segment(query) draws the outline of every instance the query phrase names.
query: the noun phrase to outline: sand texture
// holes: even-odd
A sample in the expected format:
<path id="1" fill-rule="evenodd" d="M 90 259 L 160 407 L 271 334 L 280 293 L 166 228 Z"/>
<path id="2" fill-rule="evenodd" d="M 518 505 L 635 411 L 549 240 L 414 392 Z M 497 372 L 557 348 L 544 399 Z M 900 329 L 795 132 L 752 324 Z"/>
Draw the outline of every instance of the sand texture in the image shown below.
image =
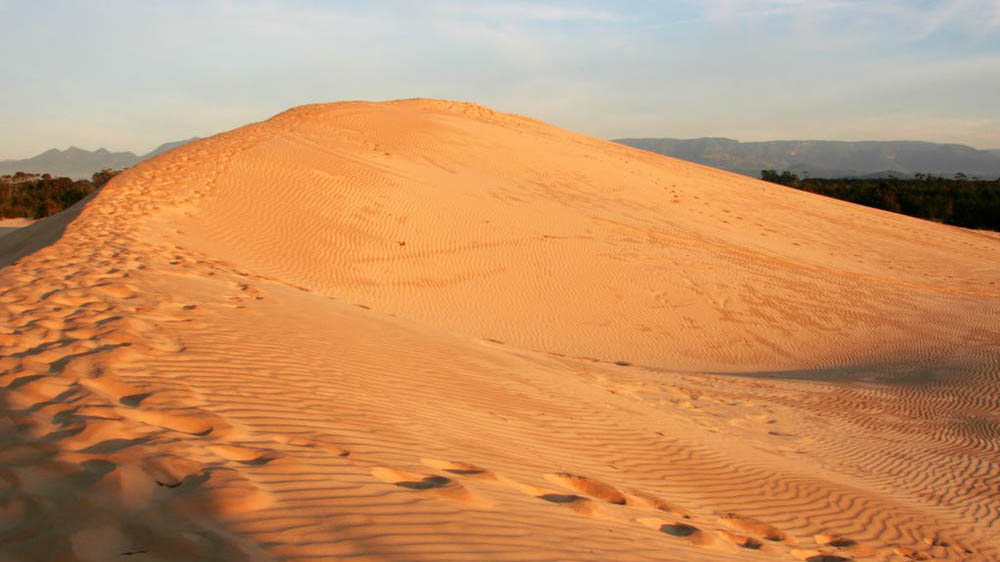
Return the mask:
<path id="1" fill-rule="evenodd" d="M 1000 238 L 869 209 L 651 154 L 470 104 L 408 100 L 306 106 L 166 153 L 124 172 L 78 206 L 0 238 L 0 538 L 0 561 L 346 560 L 365 561 L 997 561 L 1000 546 Z"/>

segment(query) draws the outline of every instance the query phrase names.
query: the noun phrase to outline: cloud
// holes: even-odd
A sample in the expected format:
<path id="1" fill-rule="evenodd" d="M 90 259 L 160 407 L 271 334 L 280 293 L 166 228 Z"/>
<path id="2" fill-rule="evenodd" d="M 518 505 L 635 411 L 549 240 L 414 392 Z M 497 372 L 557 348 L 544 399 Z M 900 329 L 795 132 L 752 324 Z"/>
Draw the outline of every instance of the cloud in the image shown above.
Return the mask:
<path id="1" fill-rule="evenodd" d="M 911 38 L 923 39 L 948 28 L 957 28 L 967 32 L 971 31 L 981 33 L 996 30 L 1000 25 L 1000 0 L 940 0 L 932 2 L 926 2 L 919 6 L 914 6 L 912 2 L 899 0 L 866 3 L 855 7 L 859 15 L 883 21 L 895 21 L 901 27 L 911 30 Z"/>
<path id="2" fill-rule="evenodd" d="M 853 4 L 846 0 L 701 0 L 696 4 L 699 8 L 699 16 L 690 19 L 689 21 L 721 21 L 814 13 L 850 8 Z"/>
<path id="3" fill-rule="evenodd" d="M 583 22 L 612 22 L 624 19 L 624 15 L 613 11 L 576 6 L 530 2 L 489 2 L 487 3 L 469 3 L 447 4 L 436 10 L 440 13 L 442 7 L 453 15 L 466 17 L 485 18 L 493 20 L 515 20 L 554 23 Z"/>
<path id="4" fill-rule="evenodd" d="M 1000 109 L 990 97 L 1000 86 L 1000 0 L 677 0 L 673 2 L 526 0 L 398 0 L 382 3 L 352 3 L 342 0 L 182 0 L 148 3 L 108 0 L 85 5 L 67 0 L 0 1 L 0 19 L 23 22 L 0 35 L 0 52 L 10 53 L 4 75 L 19 87 L 8 90 L 0 117 L 0 157 L 28 156 L 50 147 L 71 144 L 143 150 L 168 140 L 230 128 L 306 102 L 424 96 L 471 100 L 600 136 L 808 136 L 953 138 L 947 127 L 976 145 L 1000 146 L 1000 133 L 988 128 L 1000 120 Z M 927 135 L 918 135 L 920 122 L 928 123 Z"/>
<path id="5" fill-rule="evenodd" d="M 829 23 L 836 17 L 836 29 L 843 31 L 863 29 L 867 32 L 886 28 L 907 29 L 911 40 L 924 39 L 943 29 L 955 27 L 968 31 L 988 32 L 1000 28 L 1000 0 L 707 0 L 690 2 L 694 15 L 671 23 L 690 23 L 699 22 L 732 23 L 748 19 L 765 20 L 791 17 L 794 24 L 815 23 L 814 16 L 825 15 Z M 833 28 L 825 30 L 833 32 Z"/>

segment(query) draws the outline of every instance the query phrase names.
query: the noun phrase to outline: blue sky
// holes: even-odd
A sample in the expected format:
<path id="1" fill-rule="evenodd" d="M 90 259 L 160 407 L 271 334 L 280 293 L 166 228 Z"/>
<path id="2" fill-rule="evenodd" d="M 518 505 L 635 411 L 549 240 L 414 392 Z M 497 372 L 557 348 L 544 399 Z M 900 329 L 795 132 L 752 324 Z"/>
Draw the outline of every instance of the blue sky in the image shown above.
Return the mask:
<path id="1" fill-rule="evenodd" d="M 1000 0 L 700 0 L 612 2 L 428 1 L 343 2 L 316 0 L 221 1 L 0 0 L 0 54 L 5 82 L 0 94 L 0 158 L 23 158 L 52 147 L 146 151 L 160 143 L 227 130 L 303 103 L 341 100 L 434 97 L 473 101 L 598 136 L 726 136 L 743 140 L 794 139 L 912 139 L 964 143 L 983 148 L 1000 148 Z"/>

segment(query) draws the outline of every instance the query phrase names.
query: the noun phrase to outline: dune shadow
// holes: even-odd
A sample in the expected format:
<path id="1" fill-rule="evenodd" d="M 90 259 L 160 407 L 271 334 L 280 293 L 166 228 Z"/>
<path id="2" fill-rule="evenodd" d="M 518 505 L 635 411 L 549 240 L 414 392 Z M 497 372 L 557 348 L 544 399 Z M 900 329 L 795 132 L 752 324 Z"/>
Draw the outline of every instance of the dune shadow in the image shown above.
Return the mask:
<path id="1" fill-rule="evenodd" d="M 91 454 L 110 454 L 127 448 L 145 443 L 150 439 L 146 437 L 132 439 L 124 438 L 115 438 L 105 440 L 79 451 L 80 453 Z"/>
<path id="2" fill-rule="evenodd" d="M 715 375 L 788 380 L 825 382 L 847 382 L 926 387 L 943 385 L 956 380 L 956 376 L 969 372 L 970 366 L 951 361 L 938 360 L 919 362 L 890 362 L 840 366 L 820 369 L 768 370 L 754 371 L 713 371 L 708 373 Z"/>
<path id="3" fill-rule="evenodd" d="M 660 532 L 677 537 L 686 537 L 692 535 L 698 531 L 697 527 L 681 523 L 676 523 L 672 524 L 664 524 L 659 527 Z"/>
<path id="4" fill-rule="evenodd" d="M 585 498 L 577 495 L 569 494 L 546 493 L 538 496 L 538 498 L 548 502 L 561 504 L 578 502 L 579 501 L 585 501 Z"/>
<path id="5" fill-rule="evenodd" d="M 417 490 L 424 490 L 443 487 L 452 481 L 444 476 L 428 476 L 419 481 L 405 481 L 397 482 L 396 485 L 402 487 Z"/>
<path id="6" fill-rule="evenodd" d="M 10 265 L 22 258 L 54 243 L 60 239 L 70 223 L 77 218 L 85 207 L 104 187 L 96 190 L 80 201 L 68 208 L 25 227 L 12 229 L 8 232 L 0 233 L 0 268 Z"/>
<path id="7" fill-rule="evenodd" d="M 144 392 L 142 393 L 132 394 L 119 398 L 119 403 L 126 406 L 133 408 L 138 406 L 147 398 L 153 394 L 149 392 Z"/>

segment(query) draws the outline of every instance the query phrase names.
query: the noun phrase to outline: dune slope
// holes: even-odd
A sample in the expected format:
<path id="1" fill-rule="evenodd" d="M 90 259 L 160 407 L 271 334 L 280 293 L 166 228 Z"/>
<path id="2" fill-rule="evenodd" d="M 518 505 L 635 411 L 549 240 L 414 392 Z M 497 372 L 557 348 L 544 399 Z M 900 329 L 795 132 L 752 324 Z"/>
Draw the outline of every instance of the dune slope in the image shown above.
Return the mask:
<path id="1" fill-rule="evenodd" d="M 31 226 L 44 239 L 7 241 L 0 278 L 0 560 L 488 560 L 996 560 L 1000 555 L 1000 238 L 855 206 L 628 148 L 470 104 L 408 100 L 307 106 L 168 152 L 119 175 L 81 209 Z"/>

